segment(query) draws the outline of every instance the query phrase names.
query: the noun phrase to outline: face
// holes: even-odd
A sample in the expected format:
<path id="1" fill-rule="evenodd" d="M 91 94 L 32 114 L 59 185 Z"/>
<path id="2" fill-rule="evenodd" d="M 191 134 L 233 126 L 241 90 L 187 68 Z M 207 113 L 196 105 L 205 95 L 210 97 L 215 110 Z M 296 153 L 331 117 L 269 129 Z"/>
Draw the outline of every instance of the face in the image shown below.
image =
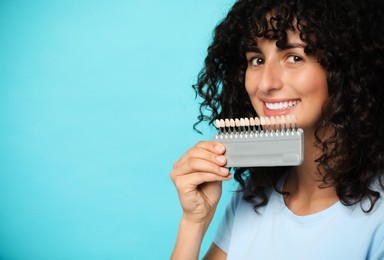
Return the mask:
<path id="1" fill-rule="evenodd" d="M 298 126 L 306 130 L 312 131 L 321 114 L 322 107 L 328 97 L 328 92 L 326 72 L 317 61 L 316 56 L 307 56 L 304 52 L 305 43 L 300 40 L 299 33 L 289 31 L 287 41 L 288 48 L 280 49 L 276 48 L 276 41 L 260 38 L 257 39 L 257 47 L 245 54 L 248 62 L 245 79 L 246 89 L 251 100 L 253 106 L 259 116 L 271 116 L 296 115 Z"/>

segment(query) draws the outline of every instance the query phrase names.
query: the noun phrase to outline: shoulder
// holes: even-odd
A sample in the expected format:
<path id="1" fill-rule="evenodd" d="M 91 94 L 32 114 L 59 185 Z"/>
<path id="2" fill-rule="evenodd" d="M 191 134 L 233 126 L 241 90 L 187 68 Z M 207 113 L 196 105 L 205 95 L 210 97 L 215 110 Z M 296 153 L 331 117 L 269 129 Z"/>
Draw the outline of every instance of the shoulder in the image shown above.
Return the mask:
<path id="1" fill-rule="evenodd" d="M 373 192 L 378 196 L 365 197 L 361 202 L 356 204 L 352 206 L 347 206 L 348 210 L 353 212 L 353 215 L 371 219 L 371 220 L 375 219 L 379 222 L 384 222 L 384 188 L 382 184 L 384 182 L 379 178 L 371 184 L 369 188 Z"/>
<path id="2" fill-rule="evenodd" d="M 381 218 L 384 222 L 384 177 L 379 177 L 371 186 L 371 190 L 379 193 L 379 197 L 378 197 L 377 201 L 375 201 L 374 205 L 372 208 L 372 214 L 374 214 L 382 217 Z M 371 205 L 372 201 L 370 199 L 366 199 L 362 204 L 362 208 L 364 209 L 367 208 L 368 205 Z"/>
<path id="3" fill-rule="evenodd" d="M 243 192 L 239 191 L 237 191 L 233 193 L 229 202 L 227 202 L 225 213 L 224 217 L 228 219 L 229 218 L 234 218 L 236 214 L 237 208 L 238 210 L 239 205 L 245 202 L 243 198 Z"/>
<path id="4" fill-rule="evenodd" d="M 369 259 L 384 259 L 384 192 L 382 189 L 380 192 L 380 197 L 375 204 L 371 212 L 367 213 L 369 221 L 367 221 L 366 228 L 371 226 L 373 233 L 371 241 L 371 255 Z"/>
<path id="5" fill-rule="evenodd" d="M 243 203 L 243 193 L 241 192 L 235 192 L 226 207 L 224 215 L 221 220 L 214 239 L 214 243 L 224 252 L 228 252 L 229 247 L 232 234 L 232 231 L 235 220 L 235 218 L 237 215 L 237 210 L 239 206 L 239 204 Z"/>
<path id="6" fill-rule="evenodd" d="M 245 202 L 243 197 L 244 193 L 240 191 L 236 191 L 238 192 L 234 192 L 234 194 L 233 194 L 230 202 L 228 206 L 233 213 L 235 213 L 236 209 L 237 209 L 238 205 Z"/>

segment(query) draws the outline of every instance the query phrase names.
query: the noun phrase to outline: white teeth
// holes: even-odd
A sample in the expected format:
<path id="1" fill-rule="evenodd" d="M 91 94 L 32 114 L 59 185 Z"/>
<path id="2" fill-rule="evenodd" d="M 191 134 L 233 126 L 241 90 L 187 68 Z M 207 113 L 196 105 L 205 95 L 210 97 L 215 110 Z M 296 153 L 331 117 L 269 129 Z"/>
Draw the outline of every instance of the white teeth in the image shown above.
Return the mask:
<path id="1" fill-rule="evenodd" d="M 293 101 L 290 101 L 274 103 L 265 103 L 266 107 L 271 110 L 280 110 L 289 108 L 294 106 L 301 102 L 299 101 L 301 100 L 297 100 Z"/>

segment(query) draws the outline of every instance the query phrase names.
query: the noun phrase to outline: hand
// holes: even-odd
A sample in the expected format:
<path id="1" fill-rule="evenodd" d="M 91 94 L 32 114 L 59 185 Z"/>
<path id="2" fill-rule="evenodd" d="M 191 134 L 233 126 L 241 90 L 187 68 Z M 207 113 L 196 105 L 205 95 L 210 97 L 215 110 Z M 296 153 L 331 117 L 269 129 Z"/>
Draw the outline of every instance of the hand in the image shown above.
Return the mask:
<path id="1" fill-rule="evenodd" d="M 224 155 L 225 147 L 219 143 L 211 141 L 204 141 L 198 143 L 184 154 L 181 158 L 174 163 L 171 174 L 171 178 L 176 187 L 183 211 L 183 217 L 194 222 L 210 222 L 214 214 L 217 205 L 221 196 L 222 190 L 222 181 L 229 180 L 233 177 L 229 172 L 228 168 L 223 167 L 226 163 L 226 159 Z"/>

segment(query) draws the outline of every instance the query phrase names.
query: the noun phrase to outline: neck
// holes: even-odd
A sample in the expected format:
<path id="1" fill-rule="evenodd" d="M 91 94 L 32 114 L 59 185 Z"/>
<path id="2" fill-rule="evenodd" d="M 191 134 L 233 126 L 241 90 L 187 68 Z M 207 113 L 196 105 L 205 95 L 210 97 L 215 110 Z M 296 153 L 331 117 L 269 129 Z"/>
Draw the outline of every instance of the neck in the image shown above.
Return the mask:
<path id="1" fill-rule="evenodd" d="M 320 172 L 315 161 L 321 153 L 319 149 L 314 147 L 314 136 L 305 136 L 304 158 L 304 162 L 299 166 L 292 168 L 286 180 L 284 187 L 284 191 L 289 193 L 289 195 L 285 196 L 285 202 L 288 208 L 296 214 L 299 215 L 309 215 L 323 210 L 329 207 L 339 200 L 334 187 L 330 185 L 323 185 L 323 176 Z M 325 187 L 319 187 L 321 186 L 327 186 Z"/>

